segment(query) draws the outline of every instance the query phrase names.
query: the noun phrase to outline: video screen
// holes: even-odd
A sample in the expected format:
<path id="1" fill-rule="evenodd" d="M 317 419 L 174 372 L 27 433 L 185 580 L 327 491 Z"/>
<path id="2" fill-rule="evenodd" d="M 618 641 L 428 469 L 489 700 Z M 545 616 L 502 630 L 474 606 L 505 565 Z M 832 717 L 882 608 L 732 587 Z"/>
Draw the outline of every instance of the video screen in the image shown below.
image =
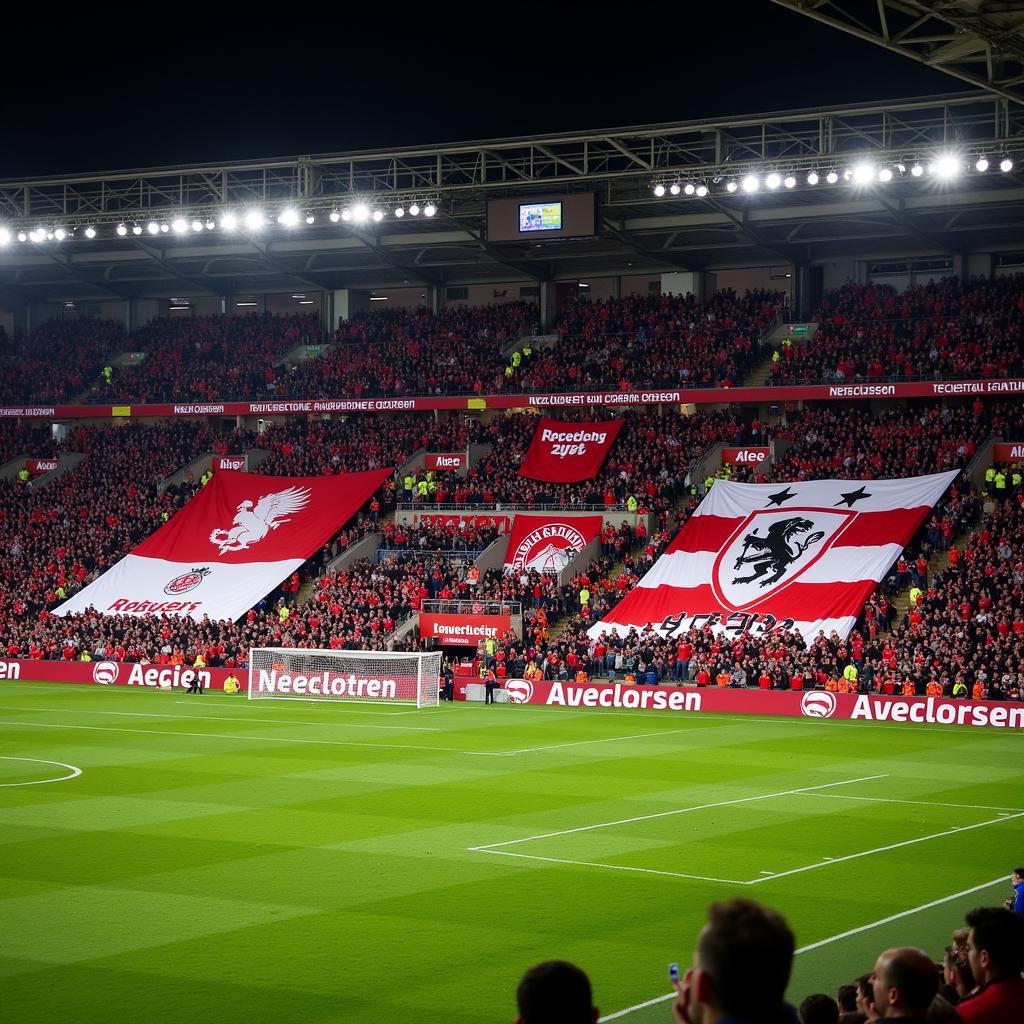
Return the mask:
<path id="1" fill-rule="evenodd" d="M 535 204 L 520 204 L 519 209 L 519 232 L 560 231 L 563 226 L 561 202 Z"/>

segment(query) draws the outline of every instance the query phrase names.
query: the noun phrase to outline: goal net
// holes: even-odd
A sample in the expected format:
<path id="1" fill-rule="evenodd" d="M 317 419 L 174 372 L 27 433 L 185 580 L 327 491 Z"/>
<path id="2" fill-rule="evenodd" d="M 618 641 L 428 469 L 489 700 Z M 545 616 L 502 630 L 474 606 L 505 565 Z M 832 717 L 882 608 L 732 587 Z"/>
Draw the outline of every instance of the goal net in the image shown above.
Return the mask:
<path id="1" fill-rule="evenodd" d="M 309 700 L 356 701 L 376 703 L 410 703 L 418 707 L 438 705 L 441 653 L 394 652 L 281 648 L 257 648 L 250 651 L 248 696 L 250 700 L 272 698 Z"/>

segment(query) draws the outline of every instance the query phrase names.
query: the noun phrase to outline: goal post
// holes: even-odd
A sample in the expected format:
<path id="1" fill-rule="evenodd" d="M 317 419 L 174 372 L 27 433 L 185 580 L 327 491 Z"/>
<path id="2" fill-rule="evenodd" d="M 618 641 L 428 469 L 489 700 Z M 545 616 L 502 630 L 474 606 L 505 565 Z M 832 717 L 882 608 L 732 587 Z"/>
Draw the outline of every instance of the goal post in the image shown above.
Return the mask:
<path id="1" fill-rule="evenodd" d="M 355 650 L 327 650 L 288 648 L 253 648 L 249 653 L 248 699 L 284 699 L 346 701 L 413 704 L 417 707 L 438 706 L 441 664 L 441 652 L 391 652 Z"/>

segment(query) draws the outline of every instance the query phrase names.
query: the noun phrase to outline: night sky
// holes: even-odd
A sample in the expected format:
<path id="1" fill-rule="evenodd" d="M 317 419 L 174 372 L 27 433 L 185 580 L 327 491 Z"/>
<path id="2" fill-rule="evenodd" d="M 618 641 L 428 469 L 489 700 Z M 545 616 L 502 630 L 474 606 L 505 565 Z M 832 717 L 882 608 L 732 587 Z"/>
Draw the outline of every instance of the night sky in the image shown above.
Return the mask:
<path id="1" fill-rule="evenodd" d="M 76 22 L 61 15 L 10 34 L 5 54 L 0 178 L 121 169 L 427 144 L 614 127 L 962 91 L 958 81 L 760 0 L 698 5 L 692 2 L 672 5 L 623 5 L 617 17 L 575 4 L 569 17 L 556 5 L 519 4 L 503 16 L 441 7 L 368 6 L 355 15 L 348 6 L 289 24 L 284 7 L 264 13 L 250 6 L 221 21 L 207 8 L 160 7 L 159 24 L 98 15 Z"/>

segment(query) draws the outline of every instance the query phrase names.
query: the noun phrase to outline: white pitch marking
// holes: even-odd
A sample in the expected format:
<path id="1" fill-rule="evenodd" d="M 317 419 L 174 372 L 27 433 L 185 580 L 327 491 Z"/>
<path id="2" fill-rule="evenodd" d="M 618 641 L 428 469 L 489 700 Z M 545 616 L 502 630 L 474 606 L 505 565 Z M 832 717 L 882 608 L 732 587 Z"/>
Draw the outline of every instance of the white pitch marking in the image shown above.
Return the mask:
<path id="1" fill-rule="evenodd" d="M 844 939 L 873 929 L 947 903 L 1006 882 L 1005 875 L 991 881 L 898 913 L 798 948 L 794 954 L 799 955 Z M 599 1024 L 621 1018 L 640 1010 L 677 998 L 677 992 L 672 992 L 599 1018 Z"/>
<path id="2" fill-rule="evenodd" d="M 1020 812 L 1020 808 L 1007 808 L 996 805 L 983 805 L 913 800 L 883 797 L 852 796 L 843 794 L 809 793 L 805 795 L 826 798 L 873 802 L 956 808 L 965 809 L 975 809 L 994 810 L 1001 813 Z"/>
<path id="3" fill-rule="evenodd" d="M 774 872 L 762 870 L 759 874 L 770 876 L 774 874 Z M 746 884 L 750 884 L 748 883 L 743 883 Z"/>
<path id="4" fill-rule="evenodd" d="M 682 728 L 678 729 L 664 729 L 647 733 L 627 735 L 596 739 L 569 742 L 549 745 L 532 748 L 524 748 L 506 752 L 514 755 L 573 747 L 581 745 L 604 743 L 671 735 L 686 732 L 694 733 L 693 728 Z M 713 726 L 699 731 L 705 732 L 711 729 L 727 728 L 730 726 Z"/>
<path id="5" fill-rule="evenodd" d="M 66 763 L 33 758 L 6 756 L 0 756 L 0 759 L 45 764 L 59 766 L 70 770 L 70 774 L 53 779 L 38 780 L 15 783 L 0 783 L 0 788 L 5 788 L 53 783 L 69 780 L 78 777 L 82 774 L 82 769 Z"/>
<path id="6" fill-rule="evenodd" d="M 297 739 L 268 736 L 252 737 L 229 734 L 193 733 L 174 730 L 168 731 L 33 722 L 0 720 L 1 726 L 84 730 L 161 736 L 172 739 L 176 737 L 234 740 L 250 743 L 287 743 L 295 745 L 328 745 L 371 748 L 376 749 L 399 749 L 462 754 L 477 756 L 504 757 L 503 753 L 473 751 L 456 748 L 420 746 L 403 744 L 373 743 L 353 741 L 317 739 Z"/>
<path id="7" fill-rule="evenodd" d="M 531 841 L 587 831 L 635 822 L 660 818 L 706 809 L 762 800 L 820 789 L 885 778 L 889 775 L 882 774 L 873 776 L 850 779 L 817 786 L 776 792 L 692 806 L 607 822 L 600 823 L 491 844 L 468 848 L 472 852 L 485 851 L 497 848 Z"/>
<path id="8" fill-rule="evenodd" d="M 442 731 L 436 728 L 426 727 L 372 725 L 359 723 L 286 720 L 263 718 L 240 719 L 232 716 L 225 717 L 200 715 L 182 715 L 152 712 L 99 711 L 88 709 L 45 708 L 3 705 L 4 710 L 41 711 L 52 714 L 68 714 L 125 717 L 143 717 L 184 722 L 191 721 L 215 721 L 228 722 L 245 721 L 258 725 L 263 723 L 292 725 L 335 726 L 345 728 L 380 730 L 428 731 Z"/>
<path id="9" fill-rule="evenodd" d="M 499 850 L 482 850 L 481 852 L 507 857 L 579 866 L 584 866 L 665 876 L 680 878 L 742 885 L 750 884 L 739 880 L 728 879 L 637 867 L 625 865 L 619 865 L 522 854 Z"/>
<path id="10" fill-rule="evenodd" d="M 774 877 L 776 879 L 816 869 L 833 864 L 860 858 L 959 833 L 985 827 L 992 824 L 1024 817 L 1024 812 L 1004 817 L 997 817 L 980 823 L 964 826 L 955 827 L 944 831 L 836 858 L 827 863 L 816 863 L 776 873 Z M 750 881 L 749 884 L 758 884 L 768 879 L 758 878 Z"/>

